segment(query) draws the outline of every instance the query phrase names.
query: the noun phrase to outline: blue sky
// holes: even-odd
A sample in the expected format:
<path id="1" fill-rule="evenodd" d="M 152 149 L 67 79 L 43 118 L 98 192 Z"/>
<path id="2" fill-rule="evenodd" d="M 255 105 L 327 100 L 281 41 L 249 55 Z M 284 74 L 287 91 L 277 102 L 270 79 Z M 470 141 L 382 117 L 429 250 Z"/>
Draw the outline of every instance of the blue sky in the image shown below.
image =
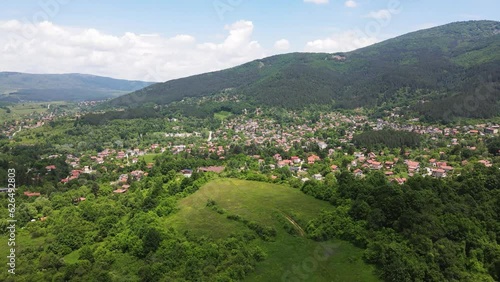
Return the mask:
<path id="1" fill-rule="evenodd" d="M 151 0 L 138 1 L 126 0 L 88 1 L 66 0 L 40 0 L 36 1 L 3 1 L 0 14 L 0 48 L 4 51 L 0 55 L 0 71 L 17 71 L 43 73 L 82 72 L 123 78 L 161 81 L 193 74 L 225 68 L 270 55 L 297 51 L 318 52 L 348 51 L 416 30 L 457 21 L 486 19 L 491 20 L 500 20 L 500 0 L 442 0 L 438 1 L 418 0 L 244 0 L 169 1 Z"/>

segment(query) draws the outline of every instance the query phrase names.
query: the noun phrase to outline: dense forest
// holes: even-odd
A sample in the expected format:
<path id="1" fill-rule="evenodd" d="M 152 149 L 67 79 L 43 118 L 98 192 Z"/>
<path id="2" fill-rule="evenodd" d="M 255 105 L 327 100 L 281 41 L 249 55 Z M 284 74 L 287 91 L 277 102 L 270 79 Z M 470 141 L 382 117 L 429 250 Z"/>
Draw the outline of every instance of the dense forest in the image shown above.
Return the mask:
<path id="1" fill-rule="evenodd" d="M 353 137 L 353 143 L 358 146 L 363 147 L 367 147 L 371 148 L 375 147 L 381 148 L 385 147 L 392 148 L 399 148 L 406 147 L 415 148 L 420 145 L 421 137 L 419 134 L 413 132 L 409 132 L 390 130 L 381 130 L 377 131 L 371 130 L 370 131 L 366 131 Z"/>
<path id="2" fill-rule="evenodd" d="M 311 237 L 320 240 L 336 237 L 348 240 L 366 249 L 365 254 L 366 260 L 377 265 L 382 278 L 387 281 L 500 281 L 500 247 L 497 242 L 500 238 L 500 171 L 496 168 L 487 168 L 478 165 L 474 170 L 463 174 L 455 179 L 445 180 L 417 177 L 411 179 L 403 186 L 387 183 L 382 174 L 374 173 L 362 180 L 355 180 L 351 174 L 343 173 L 338 177 L 338 187 L 330 187 L 318 182 L 306 182 L 301 189 L 306 193 L 330 202 L 337 207 L 335 212 L 322 213 L 317 220 L 310 221 L 306 229 Z"/>

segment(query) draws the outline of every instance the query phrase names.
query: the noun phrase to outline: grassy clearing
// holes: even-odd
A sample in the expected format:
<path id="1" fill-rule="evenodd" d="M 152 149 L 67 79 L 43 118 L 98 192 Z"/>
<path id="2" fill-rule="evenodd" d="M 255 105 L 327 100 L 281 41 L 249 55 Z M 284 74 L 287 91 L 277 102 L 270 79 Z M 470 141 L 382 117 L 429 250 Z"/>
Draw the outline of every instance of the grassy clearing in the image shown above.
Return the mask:
<path id="1" fill-rule="evenodd" d="M 173 227 L 181 231 L 189 230 L 192 234 L 214 238 L 222 238 L 246 229 L 245 224 L 226 219 L 227 214 L 236 214 L 246 219 L 254 221 L 265 226 L 274 227 L 277 231 L 277 236 L 273 242 L 258 240 L 254 242 L 268 254 L 267 258 L 257 266 L 256 271 L 248 277 L 246 281 L 379 281 L 373 274 L 374 268 L 362 262 L 362 250 L 347 242 L 334 240 L 327 242 L 316 242 L 305 237 L 293 236 L 287 233 L 277 215 L 287 215 L 293 217 L 299 225 L 304 225 L 319 214 L 322 210 L 331 208 L 330 204 L 313 198 L 304 194 L 298 190 L 285 186 L 266 183 L 231 179 L 218 179 L 207 184 L 194 194 L 180 201 L 179 206 L 180 210 L 175 214 L 165 219 L 165 225 Z M 227 211 L 226 214 L 220 214 L 205 206 L 209 199 L 215 201 L 219 207 Z"/>
<path id="2" fill-rule="evenodd" d="M 225 111 L 221 111 L 221 112 L 214 113 L 214 117 L 215 119 L 224 120 L 228 119 L 231 115 L 232 117 L 232 113 L 230 112 Z"/>
<path id="3" fill-rule="evenodd" d="M 246 219 L 255 221 L 261 224 L 271 226 L 278 225 L 279 221 L 275 218 L 275 213 L 280 211 L 288 215 L 292 215 L 301 222 L 306 222 L 314 218 L 321 210 L 330 208 L 329 204 L 305 195 L 300 191 L 286 186 L 250 181 L 245 181 L 233 179 L 219 179 L 205 185 L 196 193 L 180 201 L 180 211 L 173 216 L 166 219 L 169 224 L 184 230 L 205 235 L 216 238 L 226 237 L 242 224 L 227 220 L 221 220 L 220 215 L 205 207 L 208 199 L 214 199 L 219 206 Z M 215 225 L 223 228 L 209 228 Z"/>
<path id="4" fill-rule="evenodd" d="M 156 154 L 145 154 L 145 155 L 141 157 L 146 163 L 153 163 L 155 160 L 156 156 L 161 155 L 160 153 Z"/>

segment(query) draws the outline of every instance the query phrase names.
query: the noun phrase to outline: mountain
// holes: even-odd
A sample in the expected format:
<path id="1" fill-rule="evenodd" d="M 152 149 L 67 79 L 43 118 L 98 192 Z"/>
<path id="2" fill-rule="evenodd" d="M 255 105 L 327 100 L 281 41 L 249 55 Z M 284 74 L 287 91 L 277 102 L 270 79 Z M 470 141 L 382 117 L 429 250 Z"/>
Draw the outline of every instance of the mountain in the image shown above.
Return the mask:
<path id="1" fill-rule="evenodd" d="M 469 21 L 453 23 L 411 33 L 351 52 L 330 54 L 324 53 L 296 53 L 273 56 L 228 69 L 155 84 L 127 95 L 112 100 L 109 105 L 121 107 L 136 107 L 147 103 L 166 104 L 189 97 L 203 97 L 229 90 L 240 96 L 242 100 L 257 106 L 267 105 L 289 108 L 297 108 L 317 104 L 329 104 L 342 108 L 413 105 L 414 110 L 437 119 L 443 112 L 441 106 L 449 107 L 451 102 L 457 105 L 450 113 L 455 116 L 488 117 L 499 113 L 498 103 L 500 99 L 500 22 L 492 21 Z M 474 107 L 466 106 L 473 99 Z"/>
<path id="2" fill-rule="evenodd" d="M 123 80 L 97 76 L 82 74 L 32 74 L 13 72 L 0 72 L 0 101 L 16 102 L 23 101 L 71 101 L 94 100 L 99 100 L 116 97 L 148 86 L 152 84 L 151 82 L 133 81 Z"/>

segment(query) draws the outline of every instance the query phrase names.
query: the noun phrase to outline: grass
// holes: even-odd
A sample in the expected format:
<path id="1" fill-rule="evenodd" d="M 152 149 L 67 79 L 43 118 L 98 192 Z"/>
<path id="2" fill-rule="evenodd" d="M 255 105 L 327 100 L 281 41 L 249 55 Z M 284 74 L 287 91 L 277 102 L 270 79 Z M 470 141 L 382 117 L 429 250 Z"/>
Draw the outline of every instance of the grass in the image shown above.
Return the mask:
<path id="1" fill-rule="evenodd" d="M 156 154 L 145 154 L 145 155 L 141 157 L 146 163 L 152 163 L 154 162 L 156 157 L 159 155 L 161 155 L 161 153 L 156 153 L 158 154 L 154 153 Z"/>
<path id="2" fill-rule="evenodd" d="M 237 214 L 249 220 L 253 220 L 264 225 L 275 225 L 279 223 L 275 217 L 273 212 L 280 211 L 288 215 L 292 214 L 302 222 L 306 222 L 314 218 L 321 210 L 330 208 L 330 204 L 305 195 L 301 191 L 285 186 L 259 182 L 230 179 L 217 179 L 204 186 L 196 193 L 180 201 L 180 211 L 173 216 L 166 219 L 168 223 L 182 230 L 188 230 L 194 233 L 198 231 L 202 234 L 216 238 L 227 237 L 241 224 L 227 220 L 220 220 L 220 215 L 205 207 L 208 199 L 213 199 L 221 207 L 228 210 L 233 214 Z M 214 224 L 220 228 L 210 228 Z"/>
<path id="3" fill-rule="evenodd" d="M 164 219 L 166 226 L 172 226 L 181 231 L 189 231 L 193 234 L 213 238 L 224 238 L 245 228 L 244 224 L 226 219 L 226 214 L 236 214 L 246 219 L 255 221 L 264 226 L 273 226 L 277 231 L 276 240 L 271 242 L 259 240 L 253 241 L 267 253 L 267 258 L 262 262 L 258 264 L 254 273 L 247 277 L 247 281 L 279 281 L 297 278 L 302 281 L 378 281 L 373 272 L 374 268 L 362 262 L 362 250 L 347 242 L 336 240 L 321 243 L 303 237 L 290 235 L 283 228 L 283 223 L 277 216 L 281 214 L 291 216 L 305 229 L 305 224 L 310 220 L 316 217 L 322 210 L 331 208 L 330 204 L 305 195 L 300 191 L 286 186 L 266 183 L 231 179 L 217 179 L 205 185 L 197 192 L 181 200 L 179 204 L 180 210 L 175 214 Z M 205 206 L 209 199 L 214 200 L 220 208 L 226 209 L 227 213 L 222 215 Z M 293 274 L 294 266 L 298 266 L 299 274 Z M 330 247 L 325 249 L 324 244 Z"/>
<path id="4" fill-rule="evenodd" d="M 214 117 L 215 119 L 224 120 L 228 119 L 232 114 L 231 112 L 223 111 L 219 111 L 221 112 L 214 113 Z"/>
<path id="5" fill-rule="evenodd" d="M 79 250 L 76 250 L 72 252 L 65 256 L 64 255 L 64 259 L 65 263 L 69 264 L 73 264 L 77 262 L 79 259 L 80 253 L 79 255 Z"/>

